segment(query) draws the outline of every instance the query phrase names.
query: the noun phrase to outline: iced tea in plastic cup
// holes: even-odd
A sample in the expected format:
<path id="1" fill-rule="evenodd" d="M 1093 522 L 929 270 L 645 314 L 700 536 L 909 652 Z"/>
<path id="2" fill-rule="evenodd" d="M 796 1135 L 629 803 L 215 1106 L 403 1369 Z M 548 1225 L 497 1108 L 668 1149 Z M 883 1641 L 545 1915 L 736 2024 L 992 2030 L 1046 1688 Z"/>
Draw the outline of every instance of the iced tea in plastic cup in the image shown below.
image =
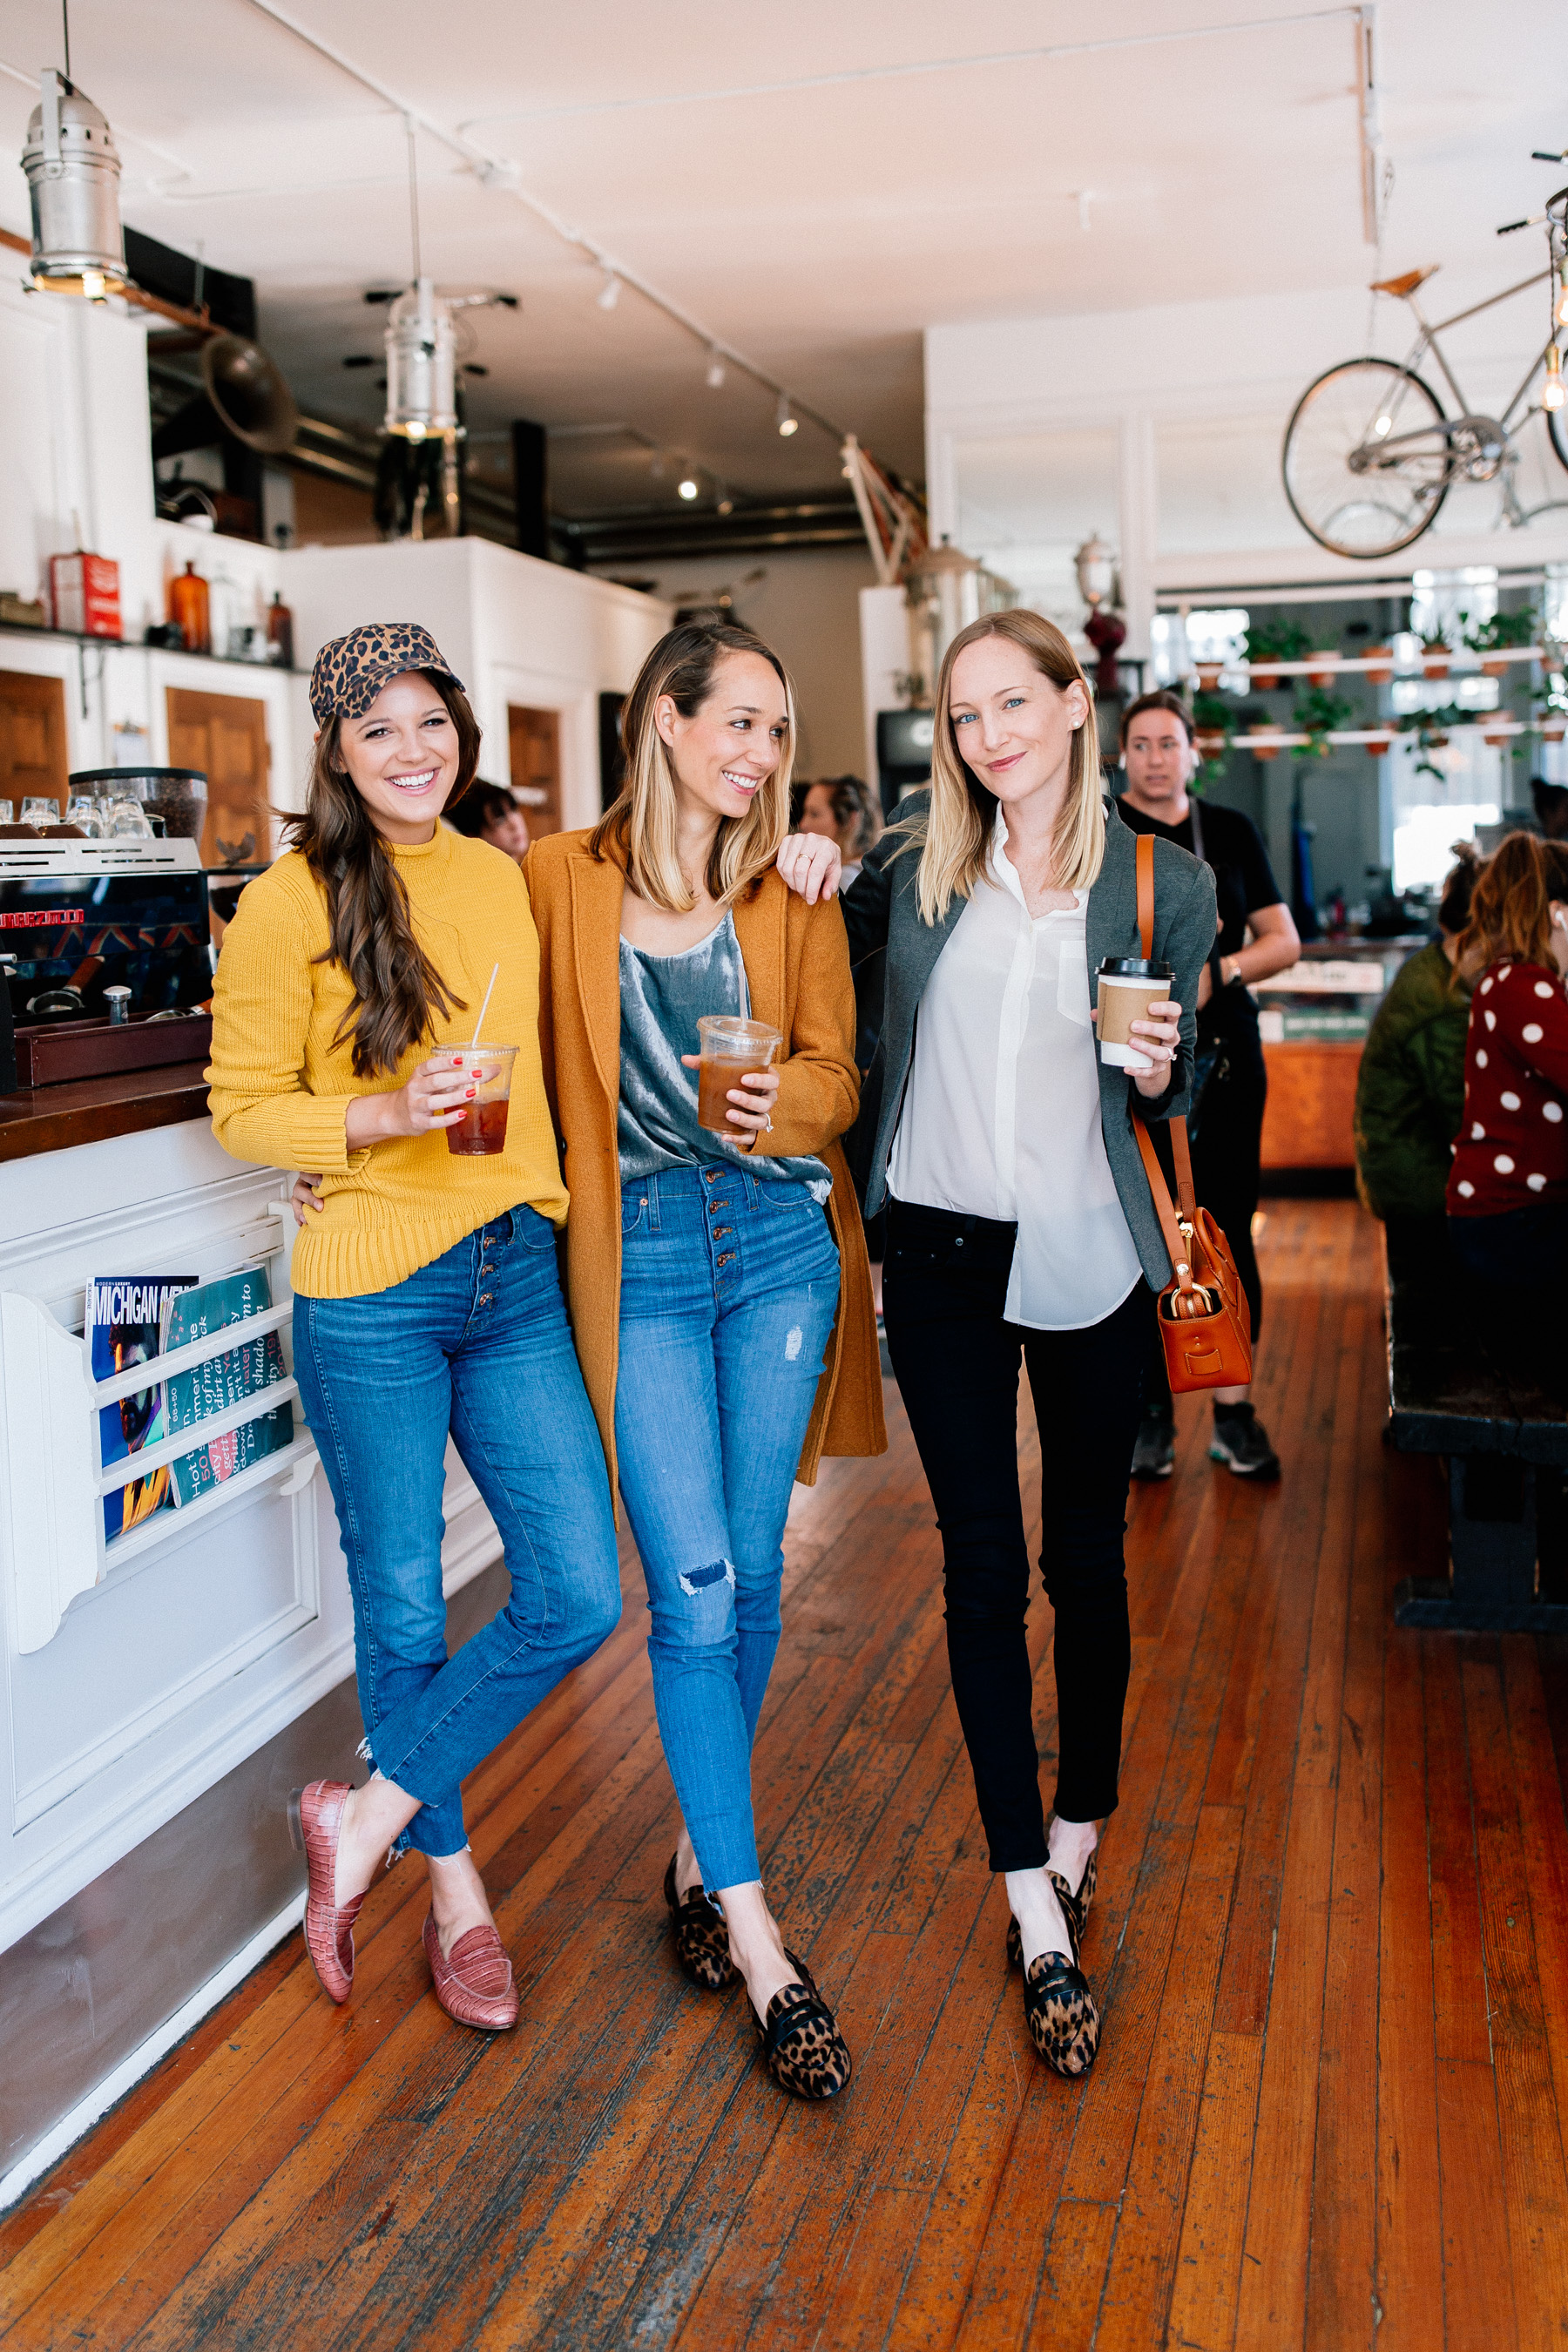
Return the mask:
<path id="1" fill-rule="evenodd" d="M 475 1090 L 473 1100 L 465 1104 L 462 1117 L 446 1129 L 447 1150 L 455 1156 L 487 1156 L 500 1153 L 505 1147 L 512 1069 L 518 1047 L 510 1045 L 481 1045 L 442 1049 L 453 1066 L 466 1069 Z"/>
<path id="2" fill-rule="evenodd" d="M 730 1123 L 728 1094 L 744 1074 L 769 1068 L 784 1042 L 780 1032 L 765 1024 L 736 1015 L 700 1016 L 699 1125 L 705 1129 L 739 1141 L 746 1132 Z"/>

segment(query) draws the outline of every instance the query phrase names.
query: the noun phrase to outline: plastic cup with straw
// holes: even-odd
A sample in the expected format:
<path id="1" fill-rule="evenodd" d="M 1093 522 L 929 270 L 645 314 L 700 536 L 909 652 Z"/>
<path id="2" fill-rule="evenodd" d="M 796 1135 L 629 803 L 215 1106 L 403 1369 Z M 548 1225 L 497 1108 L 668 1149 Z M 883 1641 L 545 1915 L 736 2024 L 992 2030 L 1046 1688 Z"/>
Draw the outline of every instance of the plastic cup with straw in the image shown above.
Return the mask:
<path id="1" fill-rule="evenodd" d="M 489 1045 L 480 1046 L 479 1040 L 499 973 L 499 961 L 493 967 L 469 1045 L 451 1048 L 453 1066 L 467 1072 L 473 1088 L 472 1099 L 466 1103 L 462 1117 L 446 1129 L 447 1150 L 454 1156 L 491 1156 L 505 1149 L 511 1076 L 518 1046 Z"/>

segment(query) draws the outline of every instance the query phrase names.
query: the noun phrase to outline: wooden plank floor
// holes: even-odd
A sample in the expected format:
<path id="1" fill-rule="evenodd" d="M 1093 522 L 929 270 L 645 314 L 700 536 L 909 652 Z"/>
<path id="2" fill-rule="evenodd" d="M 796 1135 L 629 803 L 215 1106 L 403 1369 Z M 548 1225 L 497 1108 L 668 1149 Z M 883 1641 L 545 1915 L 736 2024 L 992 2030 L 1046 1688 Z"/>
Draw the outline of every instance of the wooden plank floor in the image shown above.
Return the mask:
<path id="1" fill-rule="evenodd" d="M 621 1631 L 473 1780 L 472 1835 L 526 1995 L 520 2030 L 493 2042 L 450 2026 L 427 1994 L 413 1867 L 379 1882 L 363 1914 L 354 2000 L 334 2011 L 290 1939 L 0 2226 L 0 2336 L 8 2346 L 392 2352 L 402 2347 L 1289 2347 L 1505 2352 L 1568 2336 L 1568 1644 L 1393 1632 L 1392 1587 L 1444 1554 L 1436 1467 L 1385 1452 L 1375 1231 L 1351 1202 L 1272 1202 L 1260 1244 L 1269 1302 L 1259 1402 L 1287 1466 L 1279 1487 L 1254 1490 L 1205 1461 L 1207 1401 L 1183 1402 L 1175 1478 L 1132 1494 L 1129 1550 L 1134 1641 L 1121 1808 L 1109 1827 L 1086 1955 L 1106 2016 L 1099 2066 L 1082 2087 L 1054 2079 L 1032 2057 L 948 1686 L 931 1506 L 892 1394 L 886 1458 L 829 1466 L 791 1519 L 784 1640 L 759 1744 L 757 1783 L 772 1902 L 837 2004 L 858 2062 L 850 2095 L 820 2112 L 783 2099 L 755 2064 L 742 2002 L 689 1990 L 667 1954 L 659 1888 L 673 1811 L 651 1713 L 636 1561 Z M 1048 1609 L 1032 1612 L 1041 1751 L 1054 1755 Z M 1026 1415 L 1019 1439 L 1030 1489 L 1038 1456 Z"/>

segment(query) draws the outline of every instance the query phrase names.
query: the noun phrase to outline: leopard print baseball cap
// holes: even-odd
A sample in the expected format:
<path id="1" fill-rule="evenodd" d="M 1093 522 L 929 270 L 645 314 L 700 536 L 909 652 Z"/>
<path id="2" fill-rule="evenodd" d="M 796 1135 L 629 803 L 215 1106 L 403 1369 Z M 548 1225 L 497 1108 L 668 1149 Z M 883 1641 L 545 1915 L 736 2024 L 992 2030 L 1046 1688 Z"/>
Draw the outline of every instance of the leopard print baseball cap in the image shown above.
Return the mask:
<path id="1" fill-rule="evenodd" d="M 388 680 L 409 670 L 432 673 L 462 690 L 462 682 L 444 659 L 431 633 L 417 624 L 365 624 L 323 646 L 312 667 L 310 688 L 310 708 L 319 728 L 333 716 L 362 716 Z"/>

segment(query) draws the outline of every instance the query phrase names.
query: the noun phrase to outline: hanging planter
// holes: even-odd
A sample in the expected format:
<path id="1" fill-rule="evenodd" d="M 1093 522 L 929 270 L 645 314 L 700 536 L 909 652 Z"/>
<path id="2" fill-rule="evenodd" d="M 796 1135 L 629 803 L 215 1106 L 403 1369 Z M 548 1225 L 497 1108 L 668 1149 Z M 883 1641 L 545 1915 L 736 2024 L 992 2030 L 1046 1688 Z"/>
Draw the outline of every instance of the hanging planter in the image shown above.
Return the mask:
<path id="1" fill-rule="evenodd" d="M 1484 731 L 1483 740 L 1488 746 L 1495 748 L 1506 747 L 1510 739 L 1510 731 Z"/>
<path id="2" fill-rule="evenodd" d="M 1364 746 L 1369 756 L 1379 757 L 1387 753 L 1392 746 L 1392 735 L 1388 733 L 1378 733 L 1369 737 Z"/>
<path id="3" fill-rule="evenodd" d="M 1205 762 L 1217 761 L 1224 758 L 1228 746 L 1228 739 L 1225 730 L 1199 728 L 1194 730 L 1194 747 L 1201 761 Z"/>
<path id="4" fill-rule="evenodd" d="M 1568 720 L 1561 717 L 1546 719 L 1541 724 L 1539 732 L 1545 742 L 1555 744 L 1562 742 L 1568 732 Z"/>
<path id="5" fill-rule="evenodd" d="M 1278 663 L 1306 658 L 1312 651 L 1304 630 L 1296 623 L 1262 620 L 1250 626 L 1242 641 L 1241 653 L 1249 668 L 1251 687 L 1261 691 L 1272 691 L 1280 684 Z"/>
<path id="6" fill-rule="evenodd" d="M 1200 662 L 1195 666 L 1199 691 L 1211 692 L 1216 688 L 1224 664 Z"/>
<path id="7" fill-rule="evenodd" d="M 1259 761 L 1273 760 L 1282 747 L 1282 731 L 1276 730 L 1252 732 L 1241 739 L 1246 748 Z"/>
<path id="8" fill-rule="evenodd" d="M 1321 758 L 1328 756 L 1331 748 L 1329 739 L 1330 735 L 1346 729 L 1354 717 L 1353 708 L 1347 698 L 1319 687 L 1310 687 L 1298 698 L 1292 712 L 1292 728 L 1309 738 L 1305 749 L 1308 756 Z"/>
<path id="9" fill-rule="evenodd" d="M 1375 664 L 1365 670 L 1363 675 L 1370 685 L 1384 685 L 1391 682 L 1394 676 L 1392 648 L 1385 645 L 1368 647 L 1366 656 L 1369 665 Z"/>
<path id="10" fill-rule="evenodd" d="M 1427 678 L 1443 678 L 1448 675 L 1451 649 L 1441 635 L 1429 638 L 1423 637 L 1423 670 Z"/>
<path id="11" fill-rule="evenodd" d="M 1526 649 L 1534 645 L 1538 623 L 1534 608 L 1528 606 L 1520 611 L 1497 614 L 1473 628 L 1466 628 L 1463 642 L 1468 649 L 1482 656 L 1480 666 L 1484 675 L 1500 679 L 1507 677 L 1512 665 L 1506 656 L 1506 648 Z"/>
<path id="12" fill-rule="evenodd" d="M 1338 671 L 1337 660 L 1321 667 L 1310 667 L 1305 674 L 1309 687 L 1326 689 L 1331 686 Z"/>

